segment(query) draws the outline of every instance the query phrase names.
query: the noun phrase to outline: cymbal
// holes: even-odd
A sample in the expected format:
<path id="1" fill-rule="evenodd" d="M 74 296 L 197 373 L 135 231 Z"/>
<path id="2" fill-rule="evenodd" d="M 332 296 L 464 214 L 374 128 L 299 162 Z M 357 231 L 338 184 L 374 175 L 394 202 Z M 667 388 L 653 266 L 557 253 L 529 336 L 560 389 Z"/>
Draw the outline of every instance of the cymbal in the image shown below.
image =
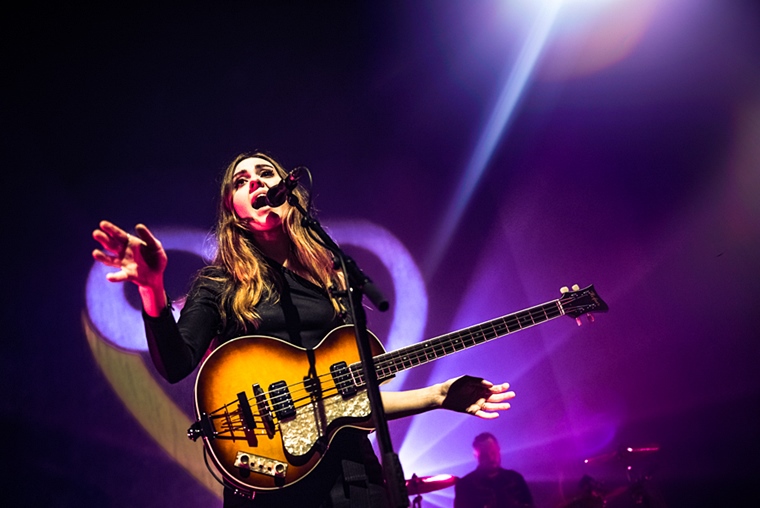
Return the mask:
<path id="1" fill-rule="evenodd" d="M 622 447 L 615 451 L 595 456 L 584 460 L 585 464 L 604 463 L 614 460 L 619 460 L 626 461 L 631 459 L 640 458 L 657 452 L 660 448 L 656 445 L 646 447 Z"/>
<path id="2" fill-rule="evenodd" d="M 405 484 L 409 495 L 417 495 L 435 491 L 453 486 L 458 479 L 456 476 L 445 474 L 440 474 L 438 475 L 420 477 L 413 475 L 412 479 L 406 480 Z"/>

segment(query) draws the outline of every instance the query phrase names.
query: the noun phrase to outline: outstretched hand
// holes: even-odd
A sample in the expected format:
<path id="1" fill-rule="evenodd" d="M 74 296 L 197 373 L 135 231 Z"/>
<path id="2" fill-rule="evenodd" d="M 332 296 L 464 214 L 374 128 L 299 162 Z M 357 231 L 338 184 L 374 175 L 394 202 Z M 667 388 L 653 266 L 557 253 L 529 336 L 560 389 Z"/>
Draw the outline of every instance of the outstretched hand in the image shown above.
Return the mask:
<path id="1" fill-rule="evenodd" d="M 143 224 L 139 224 L 135 227 L 136 237 L 107 221 L 101 221 L 97 230 L 93 231 L 93 238 L 102 245 L 102 249 L 95 249 L 92 254 L 94 259 L 110 267 L 118 268 L 118 271 L 107 274 L 106 278 L 112 282 L 130 281 L 142 287 L 163 287 L 163 276 L 167 263 L 167 255 L 160 241 Z"/>
<path id="2" fill-rule="evenodd" d="M 466 375 L 458 378 L 454 378 L 443 383 L 442 388 L 444 395 L 443 408 L 474 415 L 488 420 L 499 417 L 498 411 L 508 410 L 511 406 L 507 401 L 515 397 L 514 391 L 508 391 L 509 387 L 508 383 L 496 385 L 484 379 Z"/>

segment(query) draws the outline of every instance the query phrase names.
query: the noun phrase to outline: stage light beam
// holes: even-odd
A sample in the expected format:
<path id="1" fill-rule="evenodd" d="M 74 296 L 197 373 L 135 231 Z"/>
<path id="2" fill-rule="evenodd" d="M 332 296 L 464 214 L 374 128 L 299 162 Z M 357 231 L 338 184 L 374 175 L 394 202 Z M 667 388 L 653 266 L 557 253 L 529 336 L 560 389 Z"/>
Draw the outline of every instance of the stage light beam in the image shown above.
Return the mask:
<path id="1" fill-rule="evenodd" d="M 460 182 L 457 186 L 458 190 L 447 210 L 435 237 L 426 264 L 426 281 L 432 276 L 448 246 L 466 208 L 471 199 L 500 139 L 504 136 L 520 99 L 546 43 L 562 2 L 558 0 L 552 0 L 541 8 L 516 61 L 510 72 L 486 124 L 481 134 Z"/>

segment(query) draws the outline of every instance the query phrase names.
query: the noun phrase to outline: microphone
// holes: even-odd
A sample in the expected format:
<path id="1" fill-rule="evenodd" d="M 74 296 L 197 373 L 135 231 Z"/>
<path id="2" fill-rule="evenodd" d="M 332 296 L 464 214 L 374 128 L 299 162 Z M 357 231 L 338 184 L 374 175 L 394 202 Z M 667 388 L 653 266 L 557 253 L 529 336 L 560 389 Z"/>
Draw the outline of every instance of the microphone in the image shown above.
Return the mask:
<path id="1" fill-rule="evenodd" d="M 285 203 L 285 202 L 292 191 L 298 184 L 298 180 L 300 179 L 305 168 L 301 166 L 294 169 L 289 173 L 276 185 L 268 189 L 266 196 L 267 205 L 271 207 L 278 207 Z"/>

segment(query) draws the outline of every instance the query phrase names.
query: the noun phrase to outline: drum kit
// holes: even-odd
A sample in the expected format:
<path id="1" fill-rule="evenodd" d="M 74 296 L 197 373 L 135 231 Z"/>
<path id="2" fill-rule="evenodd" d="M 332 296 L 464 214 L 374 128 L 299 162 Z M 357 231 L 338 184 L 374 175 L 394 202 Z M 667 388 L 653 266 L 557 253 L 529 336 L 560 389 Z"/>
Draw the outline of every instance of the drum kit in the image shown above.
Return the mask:
<path id="1" fill-rule="evenodd" d="M 598 455 L 584 460 L 584 464 L 591 466 L 604 466 L 624 471 L 627 481 L 625 485 L 609 488 L 589 475 L 584 475 L 578 484 L 580 495 L 562 506 L 562 508 L 609 508 L 619 506 L 632 506 L 646 508 L 660 508 L 665 506 L 651 485 L 652 473 L 647 460 L 660 450 L 658 445 L 644 447 L 623 447 L 613 452 Z M 421 508 L 422 495 L 456 485 L 458 477 L 447 474 L 420 477 L 415 474 L 405 482 L 409 496 L 415 496 L 412 504 L 412 508 Z"/>
<path id="2" fill-rule="evenodd" d="M 632 506 L 646 508 L 659 508 L 665 506 L 652 484 L 652 456 L 661 449 L 656 445 L 644 447 L 622 447 L 612 452 L 598 455 L 584 460 L 584 464 L 591 466 L 600 466 L 614 472 L 625 472 L 625 483 L 610 489 L 603 484 L 586 473 L 581 479 L 578 485 L 581 494 L 566 504 L 561 508 L 607 508 Z"/>

